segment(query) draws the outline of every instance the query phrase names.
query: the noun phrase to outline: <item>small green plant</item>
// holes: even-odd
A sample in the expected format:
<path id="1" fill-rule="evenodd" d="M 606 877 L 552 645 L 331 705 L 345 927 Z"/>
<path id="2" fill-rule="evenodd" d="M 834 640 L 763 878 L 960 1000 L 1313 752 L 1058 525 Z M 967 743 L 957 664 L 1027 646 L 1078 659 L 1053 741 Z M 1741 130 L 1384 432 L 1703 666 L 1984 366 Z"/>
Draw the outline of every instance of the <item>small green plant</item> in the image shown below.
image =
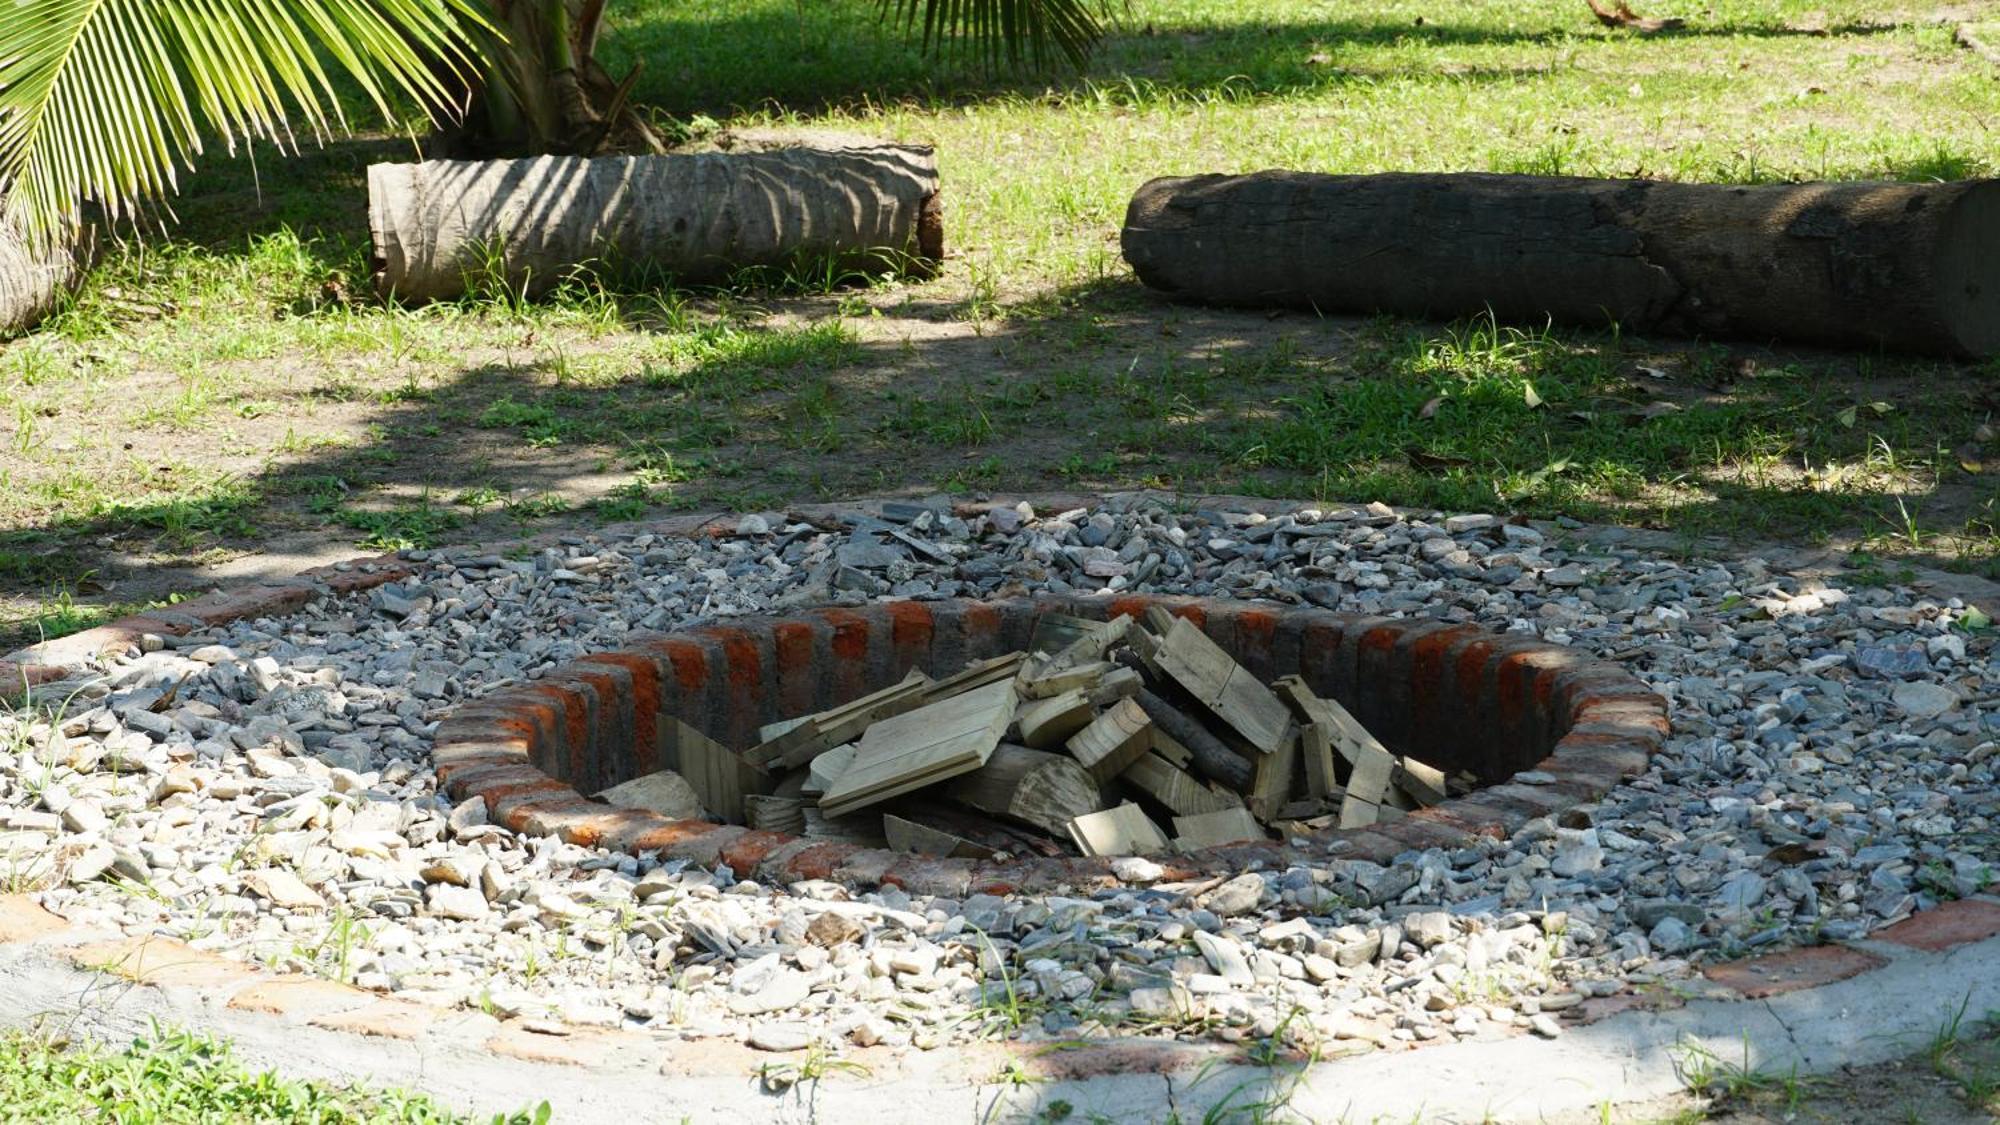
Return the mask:
<path id="1" fill-rule="evenodd" d="M 774 1062 L 763 1063 L 758 1067 L 757 1074 L 760 1084 L 769 1093 L 779 1093 L 799 1085 L 815 1084 L 831 1074 L 844 1073 L 865 1077 L 871 1074 L 870 1068 L 860 1062 L 841 1058 L 823 1042 L 813 1041 L 798 1061 Z"/>

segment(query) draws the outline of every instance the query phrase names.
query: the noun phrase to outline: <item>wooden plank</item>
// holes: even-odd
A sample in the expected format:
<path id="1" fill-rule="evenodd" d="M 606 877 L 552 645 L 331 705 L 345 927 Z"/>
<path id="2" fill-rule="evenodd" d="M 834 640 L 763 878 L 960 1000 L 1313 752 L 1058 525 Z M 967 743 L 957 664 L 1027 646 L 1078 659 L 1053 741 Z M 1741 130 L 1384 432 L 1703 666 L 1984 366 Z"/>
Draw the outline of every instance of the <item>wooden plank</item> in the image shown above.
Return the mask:
<path id="1" fill-rule="evenodd" d="M 902 682 L 835 708 L 814 714 L 745 752 L 745 759 L 755 765 L 767 768 L 794 768 L 805 765 L 820 753 L 859 737 L 871 723 L 916 709 L 924 704 L 924 690 L 932 681 L 921 672 L 913 669 Z"/>
<path id="2" fill-rule="evenodd" d="M 1070 753 L 1099 784 L 1105 783 L 1121 773 L 1149 749 L 1153 725 L 1143 708 L 1128 698 L 1106 710 L 1068 740 L 1067 747 Z"/>
<path id="3" fill-rule="evenodd" d="M 1017 697 L 1011 681 L 1003 681 L 871 724 L 856 747 L 854 762 L 820 799 L 821 808 L 831 815 L 842 815 L 901 793 L 980 768 L 994 751 L 1013 716 Z"/>
<path id="4" fill-rule="evenodd" d="M 1290 709 L 1272 692 L 1190 622 L 1180 618 L 1163 639 L 1155 661 L 1164 675 L 1173 679 L 1243 737 L 1253 747 L 1264 754 L 1277 751 L 1288 738 L 1293 724 Z"/>
<path id="5" fill-rule="evenodd" d="M 802 834 L 805 827 L 804 810 L 812 803 L 803 798 L 759 795 L 753 795 L 743 797 L 746 823 L 753 829 Z"/>
<path id="6" fill-rule="evenodd" d="M 1441 802 L 1449 798 L 1444 771 L 1405 755 L 1399 760 L 1395 780 L 1397 788 L 1412 798 L 1419 807 L 1427 807 Z"/>
<path id="7" fill-rule="evenodd" d="M 1075 689 L 1092 694 L 1099 684 L 1114 671 L 1127 671 L 1105 661 L 1099 660 L 1069 666 L 1041 674 L 1020 684 L 1021 695 L 1026 699 L 1040 699 L 1053 697 Z"/>
<path id="8" fill-rule="evenodd" d="M 1068 833 L 1084 856 L 1115 856 L 1156 854 L 1167 850 L 1169 841 L 1137 804 L 1125 803 L 1114 808 L 1075 817 L 1068 824 Z"/>
<path id="9" fill-rule="evenodd" d="M 1144 686 L 1144 679 L 1134 668 L 1114 666 L 1087 692 L 1090 703 L 1098 707 L 1108 707 L 1123 698 L 1135 698 Z"/>
<path id="10" fill-rule="evenodd" d="M 1174 815 L 1194 815 L 1233 807 L 1233 803 L 1161 757 L 1155 751 L 1141 756 L 1121 775 L 1121 779 L 1142 793 L 1157 801 Z"/>
<path id="11" fill-rule="evenodd" d="M 1078 665 L 1102 660 L 1107 652 L 1124 638 L 1132 625 L 1132 618 L 1122 614 L 1106 622 L 1100 623 L 1045 659 L 1032 664 L 1032 677 L 1039 678 Z"/>
<path id="12" fill-rule="evenodd" d="M 1044 613 L 1037 620 L 1029 642 L 1029 652 L 1046 658 L 1062 650 L 1079 638 L 1087 635 L 1104 624 L 1098 620 L 1057 613 Z"/>
<path id="13" fill-rule="evenodd" d="M 1061 835 L 1072 818 L 1101 808 L 1102 794 L 1093 779 L 1073 760 L 1064 756 L 1003 743 L 980 768 L 953 779 L 944 791 L 950 798 L 980 810 L 1037 827 L 1054 835 Z"/>
<path id="14" fill-rule="evenodd" d="M 801 795 L 816 797 L 822 796 L 853 763 L 855 749 L 851 744 L 833 748 L 814 758 L 807 768 L 806 780 L 801 789 Z"/>
<path id="15" fill-rule="evenodd" d="M 1211 813 L 1174 817 L 1175 845 L 1185 851 L 1245 841 L 1261 841 L 1268 838 L 1263 828 L 1247 809 L 1238 807 Z"/>
<path id="16" fill-rule="evenodd" d="M 1151 752 L 1156 754 L 1177 769 L 1186 770 L 1191 767 L 1194 755 L 1190 749 L 1155 724 L 1151 739 Z"/>
<path id="17" fill-rule="evenodd" d="M 1307 796 L 1324 798 L 1337 784 L 1332 717 L 1325 704 L 1299 676 L 1285 676 L 1273 682 L 1272 689 L 1290 708 L 1301 726 L 1301 749 L 1305 771 Z"/>
<path id="18" fill-rule="evenodd" d="M 1355 761 L 1347 783 L 1347 791 L 1342 803 L 1340 824 L 1342 828 L 1360 827 L 1376 823 L 1381 817 L 1381 806 L 1393 779 L 1394 757 L 1377 747 L 1363 749 Z"/>
<path id="19" fill-rule="evenodd" d="M 1016 676 L 1024 661 L 1026 654 L 1015 652 L 976 662 L 954 674 L 925 687 L 922 700 L 927 704 Z"/>
<path id="20" fill-rule="evenodd" d="M 846 843 L 871 848 L 886 848 L 886 840 L 881 830 L 880 817 L 867 813 L 844 816 L 830 816 L 820 809 L 808 806 L 803 811 L 805 826 L 803 837 L 828 842 Z"/>
<path id="21" fill-rule="evenodd" d="M 1295 776 L 1298 771 L 1301 739 L 1295 732 L 1270 753 L 1257 756 L 1253 763 L 1254 768 L 1252 786 L 1246 802 L 1253 813 L 1261 819 L 1268 821 L 1276 816 L 1277 812 L 1292 796 Z"/>
<path id="22" fill-rule="evenodd" d="M 882 818 L 883 832 L 891 850 L 915 854 L 976 859 L 991 859 L 997 854 L 995 850 L 946 831 L 890 814 L 885 813 Z"/>
<path id="23" fill-rule="evenodd" d="M 743 799 L 746 795 L 767 793 L 772 783 L 770 775 L 745 760 L 739 755 L 678 718 L 672 718 L 665 725 L 681 775 L 693 788 L 709 814 L 727 823 L 740 824 L 744 820 Z"/>
<path id="24" fill-rule="evenodd" d="M 1022 742 L 1032 749 L 1045 750 L 1059 747 L 1093 720 L 1095 712 L 1082 692 L 1073 690 L 1049 699 L 1034 701 L 1020 708 L 1016 719 Z"/>

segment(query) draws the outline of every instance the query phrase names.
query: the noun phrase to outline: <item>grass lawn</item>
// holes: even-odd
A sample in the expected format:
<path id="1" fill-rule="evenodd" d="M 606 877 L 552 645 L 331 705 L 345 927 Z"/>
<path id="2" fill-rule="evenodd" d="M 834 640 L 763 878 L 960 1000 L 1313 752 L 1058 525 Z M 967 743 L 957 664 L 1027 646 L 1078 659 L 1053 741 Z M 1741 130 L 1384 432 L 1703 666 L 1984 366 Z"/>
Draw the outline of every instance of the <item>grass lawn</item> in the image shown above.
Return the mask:
<path id="1" fill-rule="evenodd" d="M 1151 175 L 1278 166 L 1331 171 L 1490 169 L 1751 182 L 1816 177 L 1964 178 L 2000 169 L 2000 70 L 1953 42 L 1952 11 L 1847 0 L 1647 0 L 1644 13 L 1688 17 L 1686 32 L 1646 38 L 1599 28 L 1579 0 L 1140 0 L 1085 75 L 1002 82 L 928 65 L 861 0 L 633 0 L 613 6 L 610 67 L 647 63 L 637 95 L 681 133 L 777 120 L 937 144 L 953 255 L 941 280 L 839 288 L 799 279 L 704 292 L 620 291 L 580 282 L 552 301 L 526 306 L 498 292 L 419 309 L 386 309 L 366 299 L 365 166 L 414 154 L 413 141 L 364 137 L 283 161 L 270 151 L 206 162 L 173 203 L 179 222 L 115 250 L 70 310 L 0 350 L 0 645 L 86 625 L 121 605 L 362 546 L 424 544 L 634 518 L 669 507 L 766 507 L 873 492 L 1163 487 L 1531 513 L 1863 548 L 1892 570 L 1903 557 L 1993 573 L 2000 569 L 2000 369 L 1873 354 L 1775 350 L 1747 341 L 1680 341 L 1477 320 L 1455 324 L 1208 311 L 1160 303 L 1132 280 L 1117 255 L 1117 228 L 1131 190 Z"/>
<path id="2" fill-rule="evenodd" d="M 98 1121 L 134 1125 L 222 1122 L 283 1122 L 289 1125 L 453 1125 L 474 1120 L 419 1094 L 284 1079 L 272 1072 L 252 1073 L 236 1062 L 225 1044 L 183 1031 L 158 1031 L 119 1050 L 100 1043 L 71 1043 L 39 1035 L 15 1032 L 0 1035 L 0 1121 L 28 1123 Z M 549 1118 L 546 1109 L 492 1118 L 493 1125 L 544 1125 Z"/>

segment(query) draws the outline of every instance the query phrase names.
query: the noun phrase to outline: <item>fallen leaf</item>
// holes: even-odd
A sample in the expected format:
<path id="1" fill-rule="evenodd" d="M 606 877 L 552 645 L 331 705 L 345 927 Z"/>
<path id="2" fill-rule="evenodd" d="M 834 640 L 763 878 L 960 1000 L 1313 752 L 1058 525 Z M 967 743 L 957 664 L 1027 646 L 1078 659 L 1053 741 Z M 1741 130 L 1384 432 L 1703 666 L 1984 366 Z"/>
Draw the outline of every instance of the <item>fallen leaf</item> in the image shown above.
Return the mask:
<path id="1" fill-rule="evenodd" d="M 1967 609 L 1956 623 L 1958 627 L 1968 632 L 1978 632 L 1992 627 L 1994 623 L 1992 617 L 1978 607 L 1974 606 Z"/>
<path id="2" fill-rule="evenodd" d="M 1635 411 L 1636 416 L 1643 420 L 1649 420 L 1670 414 L 1681 412 L 1682 407 L 1675 403 L 1667 401 L 1657 401 L 1649 404 Z"/>
<path id="3" fill-rule="evenodd" d="M 1433 417 L 1441 407 L 1446 396 L 1441 395 L 1430 398 L 1421 408 L 1417 417 L 1422 420 L 1427 420 Z"/>
<path id="4" fill-rule="evenodd" d="M 1671 378 L 1670 372 L 1662 368 L 1646 366 L 1639 366 L 1636 371 L 1642 375 L 1654 379 L 1664 380 Z"/>
<path id="5" fill-rule="evenodd" d="M 1531 382 L 1524 382 L 1524 399 L 1527 406 L 1532 409 L 1541 407 L 1545 405 L 1543 398 L 1539 395 Z"/>
<path id="6" fill-rule="evenodd" d="M 1855 425 L 1858 414 L 1858 407 L 1850 406 L 1845 408 L 1836 414 L 1836 420 L 1844 427 L 1851 428 Z"/>

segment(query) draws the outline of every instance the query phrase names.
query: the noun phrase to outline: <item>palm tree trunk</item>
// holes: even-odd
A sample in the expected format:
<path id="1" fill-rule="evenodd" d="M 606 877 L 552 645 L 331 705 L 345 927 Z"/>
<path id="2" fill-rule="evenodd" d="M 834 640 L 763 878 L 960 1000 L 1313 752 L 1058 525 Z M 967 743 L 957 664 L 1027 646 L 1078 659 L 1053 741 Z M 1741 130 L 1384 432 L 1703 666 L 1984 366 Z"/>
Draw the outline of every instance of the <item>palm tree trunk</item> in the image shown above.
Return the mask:
<path id="1" fill-rule="evenodd" d="M 463 123 L 440 135 L 444 154 L 462 157 L 551 153 L 588 156 L 603 151 L 664 151 L 664 142 L 624 98 L 630 83 L 613 80 L 594 56 L 605 9 L 604 0 L 491 0 L 491 20 L 506 38 L 489 37 L 487 57 L 493 61 L 472 94 Z"/>
<path id="2" fill-rule="evenodd" d="M 63 297 L 81 277 L 85 244 L 38 246 L 22 238 L 10 228 L 0 225 L 0 338 L 27 331 L 55 310 Z"/>

